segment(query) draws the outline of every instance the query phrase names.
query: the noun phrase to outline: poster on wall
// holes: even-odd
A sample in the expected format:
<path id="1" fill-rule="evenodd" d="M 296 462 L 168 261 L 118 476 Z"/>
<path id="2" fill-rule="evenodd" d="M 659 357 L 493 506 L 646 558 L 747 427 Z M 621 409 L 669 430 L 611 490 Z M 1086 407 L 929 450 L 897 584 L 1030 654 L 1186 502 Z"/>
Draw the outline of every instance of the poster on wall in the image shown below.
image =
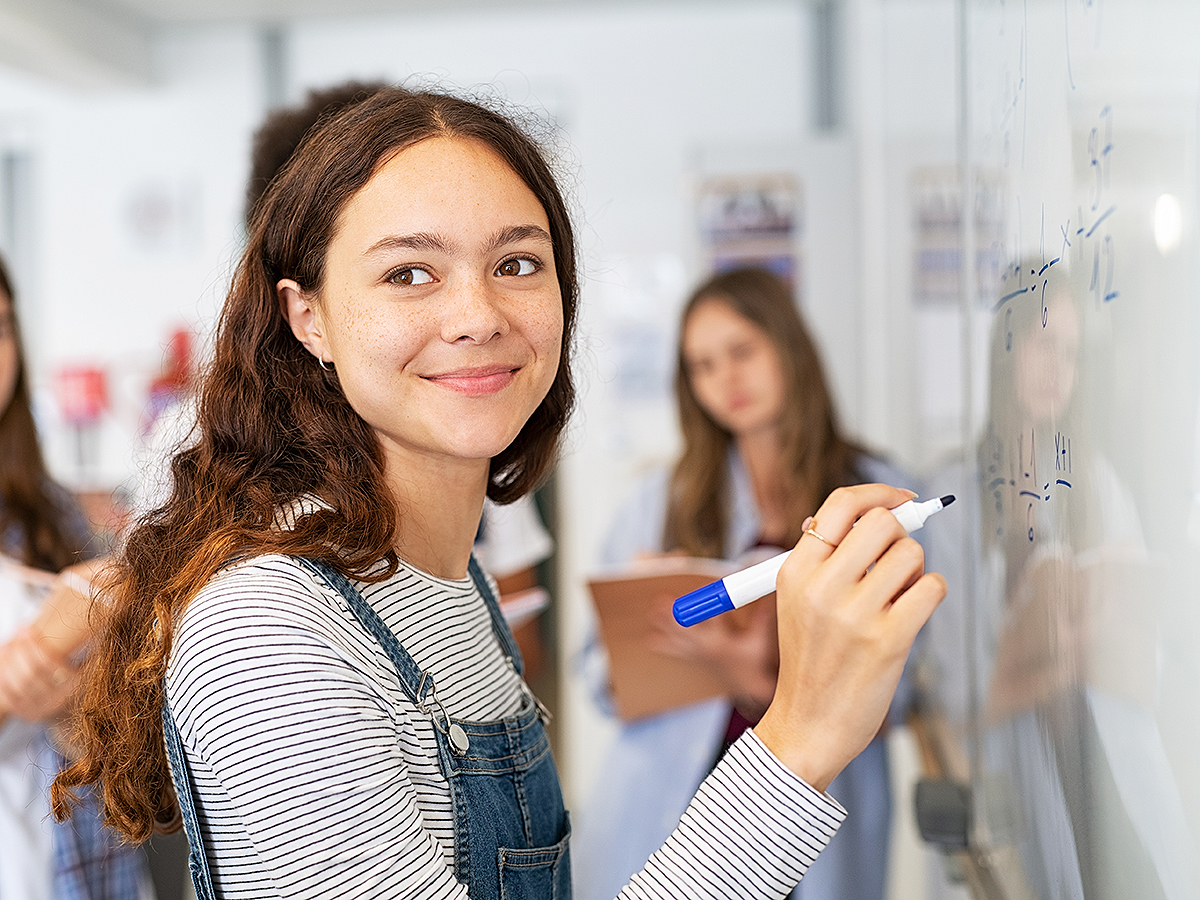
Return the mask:
<path id="1" fill-rule="evenodd" d="M 912 296 L 914 315 L 920 440 L 926 453 L 934 456 L 948 451 L 962 443 L 962 420 L 966 413 L 964 392 L 966 358 L 963 353 L 962 258 L 962 190 L 956 166 L 924 166 L 913 169 L 909 179 L 912 238 Z M 972 316 L 985 316 L 1000 281 L 1005 221 L 1003 207 L 1004 188 L 1002 175 L 994 169 L 977 169 L 974 174 L 972 221 L 973 227 L 975 285 Z M 970 380 L 976 392 L 973 402 L 977 408 L 984 402 L 980 392 L 985 381 L 978 376 Z"/>
<path id="2" fill-rule="evenodd" d="M 917 306 L 942 305 L 957 306 L 960 298 L 961 250 L 961 189 L 957 169 L 949 166 L 917 167 L 910 177 L 910 190 L 913 231 L 913 299 Z M 973 221 L 975 251 L 976 297 L 985 304 L 1000 283 L 1004 221 L 1002 198 L 1004 185 L 1000 173 L 993 170 L 978 170 L 975 174 Z"/>
<path id="3" fill-rule="evenodd" d="M 791 284 L 798 293 L 802 284 L 802 263 L 799 247 L 803 224 L 801 183 L 790 173 L 715 176 L 701 183 L 698 198 L 698 222 L 704 263 L 711 272 L 721 272 L 744 266 L 760 266 L 770 270 Z"/>

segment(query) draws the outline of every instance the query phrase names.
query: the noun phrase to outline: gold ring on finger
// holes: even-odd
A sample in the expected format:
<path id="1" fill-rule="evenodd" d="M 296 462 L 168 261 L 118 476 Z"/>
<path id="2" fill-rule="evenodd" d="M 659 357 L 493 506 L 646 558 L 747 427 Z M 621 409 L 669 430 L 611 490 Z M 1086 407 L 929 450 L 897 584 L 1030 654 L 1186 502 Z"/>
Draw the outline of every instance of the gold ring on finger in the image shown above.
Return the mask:
<path id="1" fill-rule="evenodd" d="M 815 530 L 816 524 L 817 524 L 814 518 L 809 527 L 803 532 L 814 537 L 834 550 L 838 545 L 835 543 L 830 541 Z"/>

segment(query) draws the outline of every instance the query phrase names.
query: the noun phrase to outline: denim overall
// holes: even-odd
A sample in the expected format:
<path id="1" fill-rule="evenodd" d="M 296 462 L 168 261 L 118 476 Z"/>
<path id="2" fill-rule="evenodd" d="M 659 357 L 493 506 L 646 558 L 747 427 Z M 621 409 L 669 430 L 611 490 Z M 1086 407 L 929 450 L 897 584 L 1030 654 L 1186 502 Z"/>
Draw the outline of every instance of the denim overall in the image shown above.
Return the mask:
<path id="1" fill-rule="evenodd" d="M 420 670 L 379 616 L 343 576 L 317 560 L 300 559 L 301 564 L 340 593 L 363 626 L 379 641 L 396 668 L 403 691 L 433 722 L 441 769 L 449 784 L 454 818 L 454 873 L 457 880 L 467 885 L 470 900 L 570 900 L 569 823 L 542 718 L 544 710 L 526 687 L 523 706 L 515 715 L 490 724 L 451 720 L 437 697 L 432 676 Z M 198 900 L 217 900 L 200 830 L 193 789 L 179 732 L 164 701 L 163 718 L 167 755 L 190 847 L 189 865 Z M 468 569 L 489 610 L 495 635 L 510 662 L 521 674 L 520 654 L 481 569 L 472 556 Z"/>

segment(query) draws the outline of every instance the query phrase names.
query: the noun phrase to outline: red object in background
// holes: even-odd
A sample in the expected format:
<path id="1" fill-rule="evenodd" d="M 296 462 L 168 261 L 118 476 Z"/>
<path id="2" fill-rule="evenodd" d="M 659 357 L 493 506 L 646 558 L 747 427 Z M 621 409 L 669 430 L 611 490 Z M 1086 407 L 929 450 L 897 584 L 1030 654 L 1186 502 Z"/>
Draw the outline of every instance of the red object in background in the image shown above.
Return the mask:
<path id="1" fill-rule="evenodd" d="M 54 378 L 55 393 L 62 417 L 68 423 L 77 427 L 95 424 L 109 407 L 106 372 L 100 368 L 92 366 L 63 366 L 56 371 Z"/>
<path id="2" fill-rule="evenodd" d="M 162 415 L 187 395 L 191 388 L 194 376 L 193 336 L 190 331 L 181 328 L 172 332 L 164 353 L 163 362 L 159 372 L 149 384 L 147 402 L 140 427 L 143 438 L 149 435 Z"/>
<path id="3" fill-rule="evenodd" d="M 192 335 L 188 330 L 176 329 L 171 336 L 165 352 L 162 368 L 157 377 L 151 382 L 150 393 L 152 397 L 158 394 L 169 394 L 181 397 L 190 388 L 193 376 Z"/>

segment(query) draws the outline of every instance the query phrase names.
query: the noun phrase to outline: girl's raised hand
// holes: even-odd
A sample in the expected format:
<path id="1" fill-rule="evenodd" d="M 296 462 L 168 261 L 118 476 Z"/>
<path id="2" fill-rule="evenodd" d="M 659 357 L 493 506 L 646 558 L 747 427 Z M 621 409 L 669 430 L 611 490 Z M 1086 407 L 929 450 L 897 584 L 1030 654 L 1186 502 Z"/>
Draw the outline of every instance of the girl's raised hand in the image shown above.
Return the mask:
<path id="1" fill-rule="evenodd" d="M 780 667 L 775 697 L 754 732 L 784 764 L 818 790 L 824 790 L 845 765 L 867 746 L 884 719 L 914 638 L 946 593 L 946 581 L 936 573 L 924 573 L 924 552 L 888 510 L 912 498 L 911 492 L 875 484 L 836 489 L 819 509 L 812 527 L 825 541 L 805 533 L 781 569 L 777 579 Z"/>

